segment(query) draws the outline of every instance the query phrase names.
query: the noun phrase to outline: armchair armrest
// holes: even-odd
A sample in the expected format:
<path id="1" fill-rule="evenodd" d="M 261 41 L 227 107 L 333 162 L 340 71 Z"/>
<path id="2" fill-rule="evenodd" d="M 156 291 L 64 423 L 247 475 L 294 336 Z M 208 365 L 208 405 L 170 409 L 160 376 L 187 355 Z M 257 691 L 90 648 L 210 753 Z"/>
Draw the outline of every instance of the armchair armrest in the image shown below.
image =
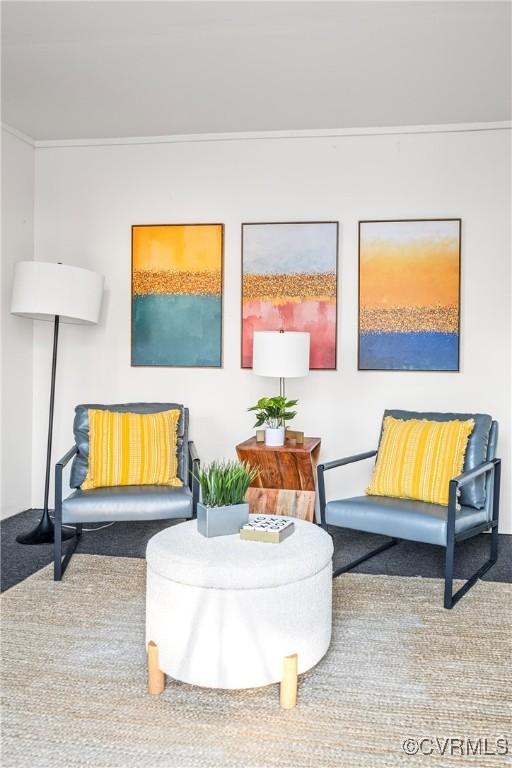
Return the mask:
<path id="1" fill-rule="evenodd" d="M 56 462 L 56 466 L 65 467 L 73 457 L 77 454 L 78 450 L 77 446 L 75 445 L 69 449 L 63 457 Z"/>
<path id="2" fill-rule="evenodd" d="M 479 476 L 495 469 L 495 460 L 491 460 L 483 463 L 472 469 L 462 473 L 462 474 L 452 479 L 452 482 L 456 483 L 459 488 Z"/>
<path id="3" fill-rule="evenodd" d="M 362 453 L 319 464 L 317 468 L 317 483 L 319 498 L 319 502 L 321 521 L 321 525 L 326 530 L 325 513 L 326 500 L 325 491 L 324 472 L 337 467 L 343 466 L 373 457 L 377 455 L 377 450 L 373 450 Z"/>
<path id="4" fill-rule="evenodd" d="M 191 462 L 191 463 L 198 462 L 200 461 L 194 441 L 190 440 L 188 443 L 189 458 Z"/>
<path id="5" fill-rule="evenodd" d="M 198 471 L 200 467 L 200 460 L 194 441 L 188 441 L 189 465 L 189 475 L 188 479 L 189 483 L 189 487 L 192 492 L 193 504 L 193 516 L 195 517 L 197 513 L 197 504 L 199 500 L 199 486 Z"/>
<path id="6" fill-rule="evenodd" d="M 323 472 L 340 466 L 344 466 L 353 463 L 375 456 L 377 454 L 377 450 L 374 450 L 363 453 L 354 455 L 323 463 L 318 466 L 318 471 Z"/>
<path id="7" fill-rule="evenodd" d="M 493 524 L 497 525 L 497 517 L 499 508 L 499 491 L 501 467 L 501 459 L 496 458 L 482 463 L 476 467 L 466 471 L 449 481 L 449 494 L 447 520 L 447 543 L 448 547 L 452 546 L 455 536 L 455 523 L 459 490 L 462 486 L 483 474 L 491 473 L 496 477 L 493 486 L 492 515 L 493 521 L 496 520 Z"/>

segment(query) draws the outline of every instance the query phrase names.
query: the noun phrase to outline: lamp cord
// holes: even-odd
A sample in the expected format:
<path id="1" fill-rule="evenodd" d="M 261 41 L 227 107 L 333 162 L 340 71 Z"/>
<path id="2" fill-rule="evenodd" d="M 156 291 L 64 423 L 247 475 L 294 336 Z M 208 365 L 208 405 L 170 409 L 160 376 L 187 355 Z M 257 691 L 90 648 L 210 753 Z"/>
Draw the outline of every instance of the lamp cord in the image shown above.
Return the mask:
<path id="1" fill-rule="evenodd" d="M 82 532 L 91 532 L 98 531 L 110 527 L 114 525 L 116 521 L 115 521 L 93 528 L 82 528 Z M 62 524 L 62 527 L 67 529 L 76 530 L 75 526 L 66 524 Z M 50 514 L 50 519 L 54 522 L 55 518 L 53 517 L 55 516 Z"/>

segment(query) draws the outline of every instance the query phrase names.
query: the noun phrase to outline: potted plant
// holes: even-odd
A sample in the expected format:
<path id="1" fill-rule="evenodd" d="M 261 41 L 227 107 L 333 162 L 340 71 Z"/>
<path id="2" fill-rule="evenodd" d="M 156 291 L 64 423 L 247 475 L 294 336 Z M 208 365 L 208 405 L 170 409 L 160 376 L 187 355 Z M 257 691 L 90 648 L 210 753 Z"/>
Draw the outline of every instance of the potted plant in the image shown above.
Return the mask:
<path id="1" fill-rule="evenodd" d="M 289 400 L 284 396 L 279 396 L 261 398 L 256 404 L 247 410 L 256 412 L 255 428 L 265 425 L 265 444 L 271 446 L 280 446 L 284 445 L 285 439 L 285 422 L 294 418 L 297 412 L 290 409 L 297 404 L 298 400 Z"/>
<path id="2" fill-rule="evenodd" d="M 245 501 L 245 495 L 249 486 L 258 474 L 258 470 L 254 468 L 247 462 L 242 462 L 234 461 L 214 461 L 203 468 L 199 469 L 197 477 L 201 490 L 201 501 L 197 506 L 197 525 L 199 533 L 207 537 L 211 537 L 238 533 L 241 527 L 248 521 L 249 511 L 249 506 Z"/>

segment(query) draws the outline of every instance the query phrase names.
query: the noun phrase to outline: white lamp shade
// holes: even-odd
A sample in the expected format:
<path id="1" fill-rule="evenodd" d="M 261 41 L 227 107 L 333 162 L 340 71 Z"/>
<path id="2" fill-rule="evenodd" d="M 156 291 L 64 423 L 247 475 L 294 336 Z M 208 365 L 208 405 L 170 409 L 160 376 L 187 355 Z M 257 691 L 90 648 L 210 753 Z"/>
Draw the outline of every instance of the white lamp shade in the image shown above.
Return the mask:
<path id="1" fill-rule="evenodd" d="M 255 331 L 253 342 L 253 372 L 258 375 L 270 377 L 287 378 L 302 377 L 309 374 L 310 333 L 306 332 Z"/>
<path id="2" fill-rule="evenodd" d="M 93 324 L 98 322 L 100 313 L 104 282 L 103 275 L 86 269 L 55 263 L 28 261 L 16 263 L 11 305 L 11 313 L 17 315 L 34 319 L 53 320 L 57 314 L 62 322 L 84 324 Z"/>

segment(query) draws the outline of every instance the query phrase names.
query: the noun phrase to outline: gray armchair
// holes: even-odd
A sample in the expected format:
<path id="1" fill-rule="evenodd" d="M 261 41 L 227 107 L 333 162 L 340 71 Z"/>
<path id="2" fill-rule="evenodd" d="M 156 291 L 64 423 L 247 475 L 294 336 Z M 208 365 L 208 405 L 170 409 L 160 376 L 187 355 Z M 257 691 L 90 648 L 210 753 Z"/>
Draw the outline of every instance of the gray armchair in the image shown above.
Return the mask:
<path id="1" fill-rule="evenodd" d="M 365 496 L 326 501 L 324 474 L 328 470 L 377 456 L 376 450 L 321 464 L 317 468 L 321 524 L 326 530 L 329 525 L 391 536 L 391 540 L 354 561 L 333 571 L 334 577 L 348 571 L 392 546 L 402 539 L 442 546 L 446 549 L 444 607 L 449 609 L 496 563 L 498 550 L 498 530 L 501 460 L 496 457 L 498 425 L 488 414 L 423 413 L 387 409 L 383 415 L 403 419 L 426 419 L 440 421 L 474 418 L 475 426 L 467 444 L 463 474 L 450 481 L 448 507 L 429 503 L 389 497 Z M 455 543 L 485 531 L 490 531 L 490 557 L 456 593 L 452 595 Z M 457 499 L 461 506 L 457 510 Z"/>
<path id="2" fill-rule="evenodd" d="M 75 410 L 74 428 L 75 444 L 57 463 L 55 469 L 55 503 L 54 580 L 60 580 L 81 536 L 83 523 L 191 518 L 195 516 L 199 493 L 197 474 L 199 459 L 193 442 L 188 440 L 188 409 L 181 405 L 172 403 L 132 403 L 119 405 L 78 405 Z M 88 408 L 108 410 L 120 412 L 155 413 L 172 409 L 180 409 L 177 433 L 178 475 L 183 483 L 183 487 L 175 487 L 151 485 L 97 488 L 82 491 L 80 487 L 87 475 L 89 448 Z M 62 479 L 63 468 L 73 459 L 69 485 L 75 490 L 63 501 Z M 63 557 L 62 545 L 63 539 L 62 528 L 64 524 L 75 526 L 75 534 Z"/>

